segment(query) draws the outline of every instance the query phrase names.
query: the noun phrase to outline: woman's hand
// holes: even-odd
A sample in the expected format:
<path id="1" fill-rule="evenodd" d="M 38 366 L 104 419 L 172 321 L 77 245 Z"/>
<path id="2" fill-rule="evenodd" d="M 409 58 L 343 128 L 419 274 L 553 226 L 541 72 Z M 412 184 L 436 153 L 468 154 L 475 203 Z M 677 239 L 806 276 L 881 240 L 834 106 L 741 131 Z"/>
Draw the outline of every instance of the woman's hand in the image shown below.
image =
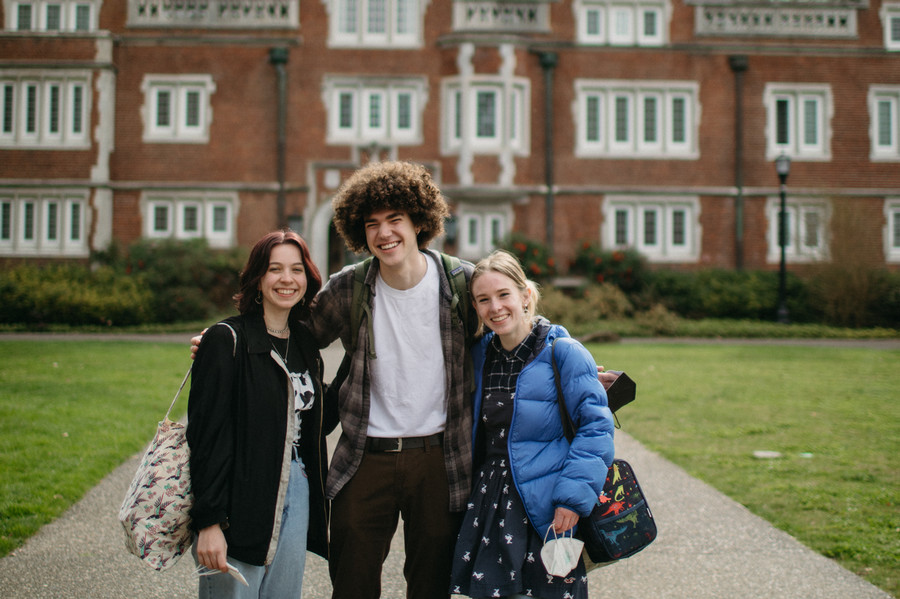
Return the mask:
<path id="1" fill-rule="evenodd" d="M 578 523 L 579 517 L 577 513 L 563 507 L 557 507 L 555 510 L 553 525 L 554 530 L 556 534 L 561 534 L 571 529 Z"/>
<path id="2" fill-rule="evenodd" d="M 227 543 L 225 539 L 224 534 L 219 524 L 215 524 L 201 530 L 198 537 L 196 550 L 199 563 L 211 570 L 219 570 L 225 573 L 228 573 L 227 558 Z"/>

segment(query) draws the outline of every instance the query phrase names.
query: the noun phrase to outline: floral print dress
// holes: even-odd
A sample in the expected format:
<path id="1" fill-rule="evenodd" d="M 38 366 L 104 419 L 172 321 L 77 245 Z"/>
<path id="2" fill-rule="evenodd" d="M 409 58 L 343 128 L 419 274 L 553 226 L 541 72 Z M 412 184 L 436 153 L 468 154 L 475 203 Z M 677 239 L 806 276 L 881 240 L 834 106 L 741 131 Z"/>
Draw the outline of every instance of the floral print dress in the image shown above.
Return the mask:
<path id="1" fill-rule="evenodd" d="M 506 596 L 516 594 L 545 599 L 587 599 L 587 577 L 582 563 L 565 578 L 552 576 L 547 573 L 540 556 L 543 540 L 530 523 L 523 504 L 516 490 L 509 464 L 508 447 L 508 432 L 512 420 L 516 379 L 523 368 L 543 345 L 540 322 L 527 338 L 511 352 L 504 350 L 495 336 L 487 352 L 480 428 L 485 442 L 483 463 L 477 474 L 454 552 L 450 592 L 477 598 Z"/>

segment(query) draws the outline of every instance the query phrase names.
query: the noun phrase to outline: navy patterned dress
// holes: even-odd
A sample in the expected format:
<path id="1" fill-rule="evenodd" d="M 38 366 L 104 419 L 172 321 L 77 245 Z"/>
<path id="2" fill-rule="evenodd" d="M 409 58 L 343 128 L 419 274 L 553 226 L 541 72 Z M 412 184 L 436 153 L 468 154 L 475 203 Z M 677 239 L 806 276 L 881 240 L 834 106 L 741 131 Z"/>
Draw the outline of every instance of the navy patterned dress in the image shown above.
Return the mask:
<path id="1" fill-rule="evenodd" d="M 546 321 L 542 319 L 522 343 L 511 352 L 504 351 L 496 335 L 487 350 L 479 442 L 484 442 L 481 452 L 485 459 L 478 471 L 458 538 L 453 559 L 450 592 L 477 598 L 500 597 L 517 594 L 544 599 L 587 599 L 587 578 L 582 561 L 566 578 L 549 576 L 539 555 L 544 541 L 531 524 L 515 487 L 509 465 L 507 438 L 512 418 L 515 386 L 519 373 L 541 348 L 546 330 Z"/>

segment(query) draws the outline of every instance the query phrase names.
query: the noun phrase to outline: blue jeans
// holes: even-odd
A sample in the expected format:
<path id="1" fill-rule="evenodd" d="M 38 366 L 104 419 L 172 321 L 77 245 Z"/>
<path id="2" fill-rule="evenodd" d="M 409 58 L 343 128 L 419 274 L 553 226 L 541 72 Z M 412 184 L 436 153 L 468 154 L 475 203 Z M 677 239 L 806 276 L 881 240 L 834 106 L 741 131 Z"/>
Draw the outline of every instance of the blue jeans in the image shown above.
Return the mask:
<path id="1" fill-rule="evenodd" d="M 293 460 L 291 466 L 290 479 L 283 509 L 279 540 L 273 562 L 268 566 L 253 566 L 229 557 L 228 562 L 236 567 L 249 583 L 249 587 L 245 586 L 229 574 L 219 572 L 199 578 L 199 599 L 286 599 L 291 598 L 300 599 L 307 551 L 306 547 L 309 518 L 309 490 L 308 481 L 301 460 Z M 193 555 L 197 564 L 196 551 L 194 546 Z"/>

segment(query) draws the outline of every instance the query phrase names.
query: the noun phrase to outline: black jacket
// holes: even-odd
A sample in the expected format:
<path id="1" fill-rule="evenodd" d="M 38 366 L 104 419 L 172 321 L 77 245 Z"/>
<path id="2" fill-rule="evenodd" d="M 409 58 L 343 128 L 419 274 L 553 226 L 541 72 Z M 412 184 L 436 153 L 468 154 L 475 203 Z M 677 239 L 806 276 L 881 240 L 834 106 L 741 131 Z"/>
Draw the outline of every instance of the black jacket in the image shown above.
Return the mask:
<path id="1" fill-rule="evenodd" d="M 293 417 L 293 393 L 287 373 L 267 334 L 261 313 L 232 317 L 210 328 L 204 335 L 194 362 L 188 412 L 187 438 L 191 452 L 190 464 L 194 502 L 191 510 L 192 528 L 196 531 L 217 523 L 223 525 L 229 556 L 253 565 L 270 564 L 278 541 L 280 516 L 289 478 L 293 432 L 288 426 Z M 323 409 L 322 359 L 304 325 L 294 321 L 290 324 L 292 346 L 300 349 L 314 382 L 315 398 L 312 408 L 303 414 L 301 429 L 302 457 L 309 480 L 310 506 L 308 549 L 327 559 L 328 511 L 324 494 L 324 477 L 327 470 L 325 435 L 335 427 L 336 411 L 326 420 Z"/>

